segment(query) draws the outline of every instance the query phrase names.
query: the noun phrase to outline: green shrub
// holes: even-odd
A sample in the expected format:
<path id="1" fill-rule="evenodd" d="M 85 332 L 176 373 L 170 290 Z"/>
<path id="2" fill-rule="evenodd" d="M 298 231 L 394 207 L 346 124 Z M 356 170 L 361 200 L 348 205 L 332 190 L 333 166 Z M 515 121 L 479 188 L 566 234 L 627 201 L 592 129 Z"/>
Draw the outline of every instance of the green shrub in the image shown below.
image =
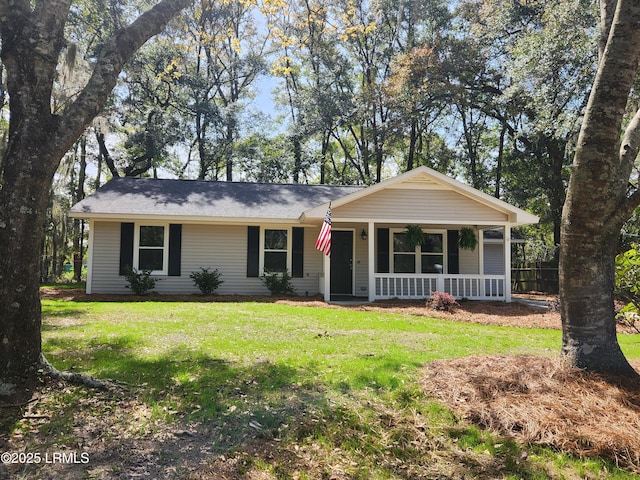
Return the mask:
<path id="1" fill-rule="evenodd" d="M 190 278 L 192 279 L 203 295 L 211 295 L 223 282 L 220 278 L 220 273 L 218 269 L 212 271 L 207 268 L 201 267 L 200 271 L 195 271 L 190 274 Z"/>
<path id="2" fill-rule="evenodd" d="M 281 273 L 275 272 L 266 272 L 260 279 L 270 291 L 272 295 L 283 295 L 295 293 L 291 280 L 292 278 L 287 270 Z"/>
<path id="3" fill-rule="evenodd" d="M 640 306 L 640 245 L 636 244 L 632 244 L 630 249 L 616 256 L 615 261 L 615 296 L 626 304 L 630 303 L 638 307 Z"/>
<path id="4" fill-rule="evenodd" d="M 147 270 L 138 271 L 132 268 L 128 268 L 125 273 L 124 277 L 130 283 L 126 287 L 132 290 L 134 294 L 141 296 L 145 295 L 151 292 L 159 279 L 151 278 L 151 271 Z"/>
<path id="5" fill-rule="evenodd" d="M 615 261 L 615 271 L 614 308 L 616 315 L 616 320 L 620 323 L 634 329 L 639 332 L 638 324 L 640 323 L 640 245 L 636 243 L 632 243 L 630 249 L 616 256 Z"/>

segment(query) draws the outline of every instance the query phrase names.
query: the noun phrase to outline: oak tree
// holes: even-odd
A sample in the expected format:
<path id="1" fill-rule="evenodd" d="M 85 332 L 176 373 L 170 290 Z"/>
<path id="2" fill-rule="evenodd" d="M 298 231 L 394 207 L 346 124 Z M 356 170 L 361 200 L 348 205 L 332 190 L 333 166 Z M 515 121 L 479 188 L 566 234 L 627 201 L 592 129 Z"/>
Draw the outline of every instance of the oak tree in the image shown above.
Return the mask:
<path id="1" fill-rule="evenodd" d="M 92 72 L 84 87 L 66 103 L 53 109 L 52 94 L 63 51 L 66 47 L 65 26 L 70 16 L 81 7 L 71 0 L 32 1 L 28 0 L 0 0 L 0 18 L 1 60 L 6 73 L 10 112 L 8 142 L 0 170 L 0 243 L 4 251 L 0 258 L 0 400 L 17 402 L 29 398 L 37 381 L 38 371 L 45 364 L 41 350 L 41 308 L 39 294 L 39 256 L 44 219 L 54 174 L 62 158 L 105 104 L 125 63 L 150 38 L 160 32 L 175 15 L 188 4 L 188 0 L 162 0 L 128 25 L 118 29 L 104 41 L 91 62 Z"/>
<path id="2" fill-rule="evenodd" d="M 614 281 L 614 262 L 618 237 L 622 226 L 640 203 L 640 189 L 637 182 L 636 163 L 640 147 L 640 108 L 630 100 L 636 87 L 640 57 L 640 3 L 634 0 L 601 0 L 601 25 L 598 69 L 587 106 L 576 148 L 568 190 L 562 216 L 560 254 L 560 293 L 563 334 L 562 352 L 574 366 L 612 374 L 637 375 L 624 356 L 617 342 L 613 303 Z"/>

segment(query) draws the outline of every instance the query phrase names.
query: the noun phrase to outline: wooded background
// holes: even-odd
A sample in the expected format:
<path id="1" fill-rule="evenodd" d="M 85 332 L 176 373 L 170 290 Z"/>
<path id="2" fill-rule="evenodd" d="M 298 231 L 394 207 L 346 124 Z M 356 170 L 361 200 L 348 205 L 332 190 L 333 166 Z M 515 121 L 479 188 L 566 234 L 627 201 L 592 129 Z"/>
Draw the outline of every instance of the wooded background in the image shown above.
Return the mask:
<path id="1" fill-rule="evenodd" d="M 290 182 L 345 184 L 371 184 L 423 164 L 541 216 L 541 225 L 525 230 L 529 261 L 553 261 L 559 240 L 560 220 L 575 144 L 597 65 L 599 25 L 598 2 L 589 0 L 557 0 L 542 2 L 395 0 L 356 1 L 204 0 L 182 13 L 164 33 L 151 39 L 126 67 L 108 105 L 63 160 L 53 185 L 43 247 L 42 280 L 49 280 L 66 275 L 80 279 L 85 230 L 81 222 L 68 219 L 67 209 L 113 176 L 155 176 L 227 181 Z M 54 109 L 63 109 L 85 85 L 102 40 L 144 8 L 140 0 L 108 2 L 84 0 L 75 4 L 67 27 L 64 66 L 57 72 Z M 8 123 L 3 121 L 0 132 L 6 140 Z M 4 87 L 0 99 L 4 112 L 7 108 Z"/>

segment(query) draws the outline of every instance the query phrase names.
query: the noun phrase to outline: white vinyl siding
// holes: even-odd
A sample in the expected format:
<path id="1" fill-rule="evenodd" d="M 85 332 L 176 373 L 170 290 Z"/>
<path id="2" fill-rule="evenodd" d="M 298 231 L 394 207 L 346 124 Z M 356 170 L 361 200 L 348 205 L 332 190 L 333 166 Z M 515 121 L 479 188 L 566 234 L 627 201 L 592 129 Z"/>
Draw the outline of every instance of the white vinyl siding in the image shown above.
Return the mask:
<path id="1" fill-rule="evenodd" d="M 303 278 L 294 278 L 292 281 L 298 295 L 303 296 L 308 295 L 312 296 L 318 294 L 320 290 L 320 278 L 323 270 L 324 254 L 315 249 L 315 243 L 320 231 L 320 225 L 316 228 L 305 228 L 304 235 L 304 255 Z"/>
<path id="2" fill-rule="evenodd" d="M 162 293 L 169 293 L 179 288 L 185 290 L 185 293 L 199 293 L 189 276 L 194 271 L 198 271 L 202 268 L 216 269 L 220 271 L 222 283 L 215 293 L 220 294 L 264 294 L 263 285 L 258 278 L 246 278 L 247 250 L 247 226 L 194 225 L 184 224 L 182 234 L 182 277 L 171 277 L 171 281 L 180 284 Z"/>
<path id="3" fill-rule="evenodd" d="M 90 269 L 90 273 L 92 277 L 92 293 L 131 293 L 130 289 L 126 288 L 127 282 L 119 273 L 120 238 L 121 232 L 121 222 L 107 222 L 95 221 L 93 224 L 93 240 L 91 261 Z"/>
<path id="4" fill-rule="evenodd" d="M 504 252 L 502 243 L 484 243 L 484 273 L 487 275 L 504 275 L 505 271 L 504 260 Z"/>
<path id="5" fill-rule="evenodd" d="M 479 245 L 473 250 L 459 249 L 459 274 L 480 274 L 479 265 L 479 250 L 480 252 Z"/>
<path id="6" fill-rule="evenodd" d="M 346 205 L 334 208 L 332 213 L 335 218 L 393 219 L 402 216 L 403 220 L 411 221 L 413 219 L 414 223 L 423 223 L 454 222 L 474 224 L 476 220 L 504 222 L 508 220 L 507 215 L 458 193 L 451 191 L 441 190 L 389 189 L 380 191 L 361 199 L 352 202 Z"/>
<path id="7" fill-rule="evenodd" d="M 156 290 L 160 293 L 171 294 L 183 294 L 200 293 L 189 277 L 191 272 L 197 271 L 202 267 L 220 270 L 223 282 L 216 294 L 269 295 L 268 291 L 259 278 L 247 278 L 246 273 L 247 251 L 247 227 L 192 224 L 184 224 L 182 234 L 182 260 L 181 277 L 157 276 Z M 92 293 L 131 293 L 124 278 L 119 275 L 120 222 L 93 221 L 93 240 L 91 260 Z M 316 295 L 319 291 L 319 281 L 323 268 L 323 255 L 313 247 L 319 232 L 318 228 L 305 228 L 304 239 L 304 259 L 303 278 L 294 278 L 292 282 L 298 295 Z M 354 232 L 355 244 L 354 258 L 355 278 L 354 291 L 356 295 L 368 294 L 368 251 L 368 242 L 361 239 L 362 226 L 357 225 Z M 484 243 L 484 274 L 504 274 L 504 258 L 502 244 Z M 460 274 L 479 274 L 479 248 L 473 251 L 459 250 Z"/>
<path id="8" fill-rule="evenodd" d="M 191 294 L 200 292 L 189 277 L 192 271 L 199 271 L 201 267 L 219 270 L 224 283 L 216 290 L 216 294 L 259 295 L 268 295 L 269 291 L 258 278 L 250 278 L 246 277 L 247 251 L 247 226 L 227 226 L 192 224 L 184 224 L 182 231 L 181 276 L 153 275 L 160 279 L 156 284 L 155 290 L 159 293 L 170 294 Z M 94 242 L 91 269 L 92 279 L 92 293 L 131 293 L 124 278 L 119 276 L 120 222 L 95 221 L 93 235 Z M 292 282 L 298 295 L 316 295 L 319 291 L 319 276 L 322 269 L 322 254 L 313 248 L 319 229 L 306 228 L 304 240 L 305 245 L 303 278 L 294 278 Z"/>

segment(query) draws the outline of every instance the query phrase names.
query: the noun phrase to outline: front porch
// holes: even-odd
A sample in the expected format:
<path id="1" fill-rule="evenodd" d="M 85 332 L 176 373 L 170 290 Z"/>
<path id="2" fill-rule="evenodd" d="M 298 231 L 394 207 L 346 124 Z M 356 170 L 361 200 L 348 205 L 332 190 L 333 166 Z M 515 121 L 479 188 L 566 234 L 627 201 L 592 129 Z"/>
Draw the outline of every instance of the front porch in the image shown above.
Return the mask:
<path id="1" fill-rule="evenodd" d="M 325 256 L 322 266 L 320 290 L 327 302 L 335 295 L 366 296 L 369 301 L 394 298 L 405 299 L 427 298 L 435 291 L 447 292 L 458 298 L 511 301 L 511 229 L 516 226 L 537 223 L 538 217 L 427 167 L 419 167 L 393 178 L 310 209 L 300 219 L 320 226 L 330 206 L 332 227 L 331 256 Z M 484 238 L 484 230 L 500 231 L 501 235 Z"/>
<path id="2" fill-rule="evenodd" d="M 348 223 L 333 222 L 331 256 L 324 256 L 323 271 L 320 277 L 320 290 L 327 302 L 339 297 L 352 297 L 365 298 L 370 301 L 393 299 L 426 299 L 434 292 L 446 292 L 458 299 L 511 301 L 511 284 L 510 271 L 511 257 L 511 228 L 510 224 L 478 226 L 474 227 L 478 240 L 476 249 L 464 251 L 457 246 L 458 231 L 465 225 L 454 224 L 420 225 L 428 233 L 432 242 L 429 248 L 418 247 L 413 251 L 402 248 L 403 225 L 388 222 Z M 484 228 L 493 230 L 500 229 L 502 238 L 484 239 Z"/>

